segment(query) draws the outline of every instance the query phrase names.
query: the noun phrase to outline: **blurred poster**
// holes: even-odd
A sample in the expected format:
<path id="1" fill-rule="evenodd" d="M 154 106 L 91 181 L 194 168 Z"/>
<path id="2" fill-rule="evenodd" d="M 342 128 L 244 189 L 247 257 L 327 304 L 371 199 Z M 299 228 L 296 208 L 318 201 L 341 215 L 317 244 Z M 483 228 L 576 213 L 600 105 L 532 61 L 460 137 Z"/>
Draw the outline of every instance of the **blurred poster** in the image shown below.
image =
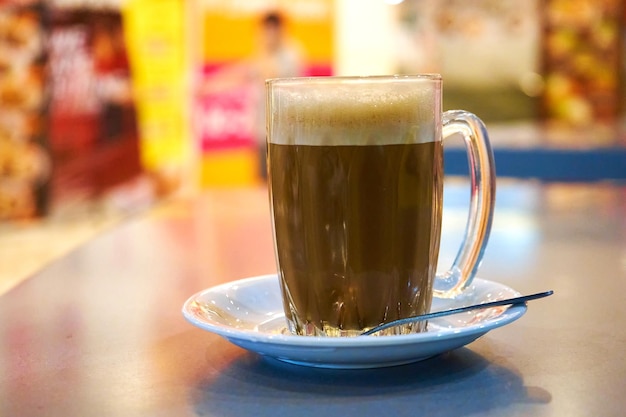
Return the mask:
<path id="1" fill-rule="evenodd" d="M 123 7 L 123 13 L 140 129 L 141 135 L 141 160 L 143 168 L 155 179 L 163 194 L 175 190 L 180 184 L 183 165 L 187 162 L 189 151 L 188 125 L 187 68 L 188 60 L 185 36 L 189 34 L 186 25 L 186 2 L 179 0 L 127 0 Z"/>
<path id="2" fill-rule="evenodd" d="M 245 2 L 233 0 L 203 0 L 201 14 L 201 36 L 195 93 L 194 132 L 199 145 L 202 183 L 206 185 L 246 183 L 253 182 L 265 175 L 265 129 L 264 80 L 268 78 L 313 75 L 331 75 L 333 55 L 333 0 L 260 0 Z"/>
<path id="3" fill-rule="evenodd" d="M 57 7 L 53 2 L 50 7 L 50 32 L 48 42 L 49 71 L 50 77 L 49 140 L 54 164 L 53 189 L 58 196 L 75 193 L 97 196 L 108 189 L 140 174 L 138 135 L 124 30 L 120 11 L 114 6 L 91 7 L 80 2 L 61 2 Z"/>
<path id="4" fill-rule="evenodd" d="M 50 173 L 50 164 L 45 133 L 46 120 L 45 115 L 46 104 L 45 73 L 46 56 L 44 47 L 45 33 L 45 11 L 42 3 L 37 1 L 0 1 L 0 220 L 17 219 L 25 219 L 45 214 L 48 204 L 48 181 Z"/>
<path id="5" fill-rule="evenodd" d="M 565 124 L 581 126 L 595 124 L 610 124 L 617 121 L 623 101 L 623 91 L 622 86 L 624 74 L 622 60 L 625 55 L 622 30 L 626 2 L 622 0 L 545 0 L 543 10 L 543 23 L 542 64 L 545 79 L 545 86 L 542 102 L 543 116 L 546 120 Z"/>

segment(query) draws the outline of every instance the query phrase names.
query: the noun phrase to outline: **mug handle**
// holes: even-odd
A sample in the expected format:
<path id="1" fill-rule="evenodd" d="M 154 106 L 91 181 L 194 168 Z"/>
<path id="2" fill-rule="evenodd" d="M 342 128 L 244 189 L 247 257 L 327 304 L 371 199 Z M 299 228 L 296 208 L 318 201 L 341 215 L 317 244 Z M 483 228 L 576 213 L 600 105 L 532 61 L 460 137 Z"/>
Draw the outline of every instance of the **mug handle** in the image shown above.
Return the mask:
<path id="1" fill-rule="evenodd" d="M 471 187 L 470 208 L 463 241 L 451 268 L 445 273 L 436 277 L 434 285 L 434 295 L 443 298 L 452 298 L 458 295 L 471 284 L 482 259 L 488 240 L 492 224 L 495 201 L 495 166 L 493 154 L 485 125 L 476 115 L 465 111 L 454 110 L 443 113 L 442 124 L 442 136 L 444 140 L 454 134 L 458 133 L 462 135 L 468 155 L 469 171 Z"/>

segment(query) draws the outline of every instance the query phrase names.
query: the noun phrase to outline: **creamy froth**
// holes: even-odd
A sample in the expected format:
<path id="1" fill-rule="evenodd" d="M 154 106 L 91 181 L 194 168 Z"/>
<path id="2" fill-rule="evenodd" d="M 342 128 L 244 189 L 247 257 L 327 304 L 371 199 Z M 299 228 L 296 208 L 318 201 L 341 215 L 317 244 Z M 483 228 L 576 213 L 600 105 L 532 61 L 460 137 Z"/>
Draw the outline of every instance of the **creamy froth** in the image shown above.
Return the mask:
<path id="1" fill-rule="evenodd" d="M 321 81 L 308 84 L 306 80 L 299 81 L 291 80 L 282 84 L 270 84 L 268 97 L 271 103 L 267 121 L 270 143 L 289 145 L 306 145 L 321 146 L 344 145 L 371 145 L 425 143 L 440 140 L 440 84 L 431 79 L 417 80 L 406 80 L 401 78 L 378 82 L 364 82 L 357 79 L 342 83 Z"/>

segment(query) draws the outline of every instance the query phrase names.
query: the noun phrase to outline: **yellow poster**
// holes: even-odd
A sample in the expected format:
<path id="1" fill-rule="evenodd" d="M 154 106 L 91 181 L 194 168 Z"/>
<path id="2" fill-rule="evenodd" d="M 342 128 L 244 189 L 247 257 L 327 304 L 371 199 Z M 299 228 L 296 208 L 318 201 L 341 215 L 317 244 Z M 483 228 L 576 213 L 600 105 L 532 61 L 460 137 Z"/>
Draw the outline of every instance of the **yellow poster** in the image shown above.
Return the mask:
<path id="1" fill-rule="evenodd" d="M 124 3 L 123 14 L 137 107 L 141 139 L 141 157 L 144 168 L 151 173 L 178 168 L 185 163 L 189 150 L 188 116 L 187 108 L 188 98 L 187 81 L 186 30 L 185 26 L 186 18 L 185 2 L 181 0 L 128 0 Z"/>
<path id="2" fill-rule="evenodd" d="M 265 144 L 264 82 L 266 78 L 332 74 L 333 46 L 333 0 L 251 0 L 247 1 L 227 0 L 204 0 L 202 4 L 200 57 L 197 72 L 198 83 L 196 89 L 193 118 L 194 134 L 199 144 L 203 185 L 223 185 L 255 183 L 264 177 Z"/>

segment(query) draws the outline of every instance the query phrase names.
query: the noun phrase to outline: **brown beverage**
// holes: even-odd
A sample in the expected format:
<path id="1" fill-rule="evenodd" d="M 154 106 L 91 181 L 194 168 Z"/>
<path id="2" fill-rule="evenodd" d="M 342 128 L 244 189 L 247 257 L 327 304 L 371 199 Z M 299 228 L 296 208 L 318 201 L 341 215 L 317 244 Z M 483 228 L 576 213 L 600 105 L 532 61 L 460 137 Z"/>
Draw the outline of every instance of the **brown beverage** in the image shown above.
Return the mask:
<path id="1" fill-rule="evenodd" d="M 277 259 L 287 317 L 292 332 L 299 334 L 337 336 L 353 335 L 384 322 L 427 312 L 430 308 L 437 261 L 441 223 L 442 189 L 442 146 L 436 97 L 439 92 L 429 80 L 424 86 L 399 84 L 361 85 L 358 80 L 354 84 L 321 86 L 305 89 L 288 85 L 273 90 L 269 97 L 268 139 L 269 177 Z M 426 328 L 423 323 L 388 332 L 416 332 Z"/>
<path id="2" fill-rule="evenodd" d="M 295 328 L 296 333 L 336 335 L 354 330 L 358 332 L 384 322 L 426 312 L 430 309 L 439 243 L 442 196 L 442 143 L 437 141 L 427 143 L 362 146 L 343 146 L 269 145 L 270 166 L 280 168 L 280 175 L 271 175 L 271 186 L 278 260 L 283 283 L 289 290 L 286 294 L 287 313 Z M 405 331 L 418 331 L 422 329 L 405 329 Z"/>
<path id="3" fill-rule="evenodd" d="M 485 247 L 489 233 L 493 208 L 494 176 L 493 159 L 484 126 L 475 115 L 461 111 L 441 112 L 441 77 L 434 73 L 412 76 L 360 77 L 323 77 L 267 80 L 267 123 L 270 196 L 278 270 L 289 330 L 297 335 L 354 336 L 378 324 L 429 312 L 433 294 L 442 297 L 456 297 L 471 283 Z M 443 155 L 442 139 L 456 133 L 463 135 L 470 156 L 472 190 L 467 230 L 454 264 L 445 274 L 435 277 L 441 229 L 443 181 Z M 391 328 L 377 335 L 418 332 L 427 328 L 423 323 Z"/>

